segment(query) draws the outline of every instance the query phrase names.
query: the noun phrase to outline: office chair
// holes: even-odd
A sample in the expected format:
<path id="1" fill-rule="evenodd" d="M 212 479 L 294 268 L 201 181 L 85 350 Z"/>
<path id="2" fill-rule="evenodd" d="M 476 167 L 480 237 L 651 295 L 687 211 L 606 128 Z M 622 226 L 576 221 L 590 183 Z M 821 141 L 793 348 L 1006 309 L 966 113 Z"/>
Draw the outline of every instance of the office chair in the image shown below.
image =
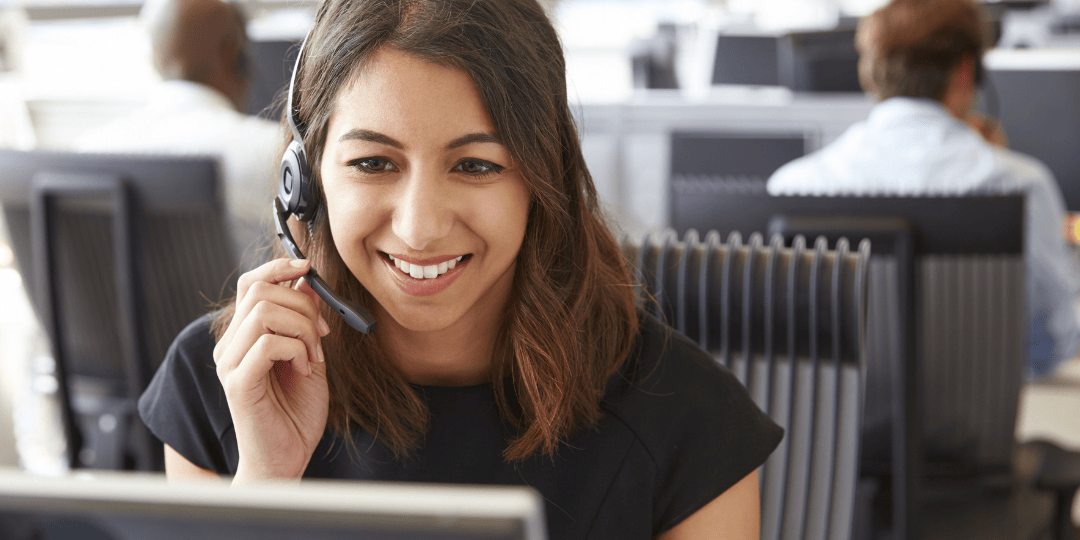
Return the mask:
<path id="1" fill-rule="evenodd" d="M 224 295 L 237 267 L 224 217 L 214 161 L 208 158 L 145 157 L 0 150 L 0 200 L 17 262 L 33 306 L 48 333 L 58 375 L 60 400 L 70 466 L 118 469 L 163 470 L 162 447 L 138 420 L 135 404 L 177 333 Z"/>
<path id="2" fill-rule="evenodd" d="M 769 231 L 786 235 L 821 234 L 827 237 L 872 238 L 875 250 L 870 266 L 870 312 L 867 346 L 867 397 L 862 466 L 864 478 L 879 478 L 889 493 L 893 538 L 995 534 L 1014 538 L 1046 518 L 1037 504 L 1032 511 L 1017 512 L 1032 478 L 1018 474 L 1014 430 L 1026 352 L 1027 326 L 1024 301 L 1023 196 L 937 197 L 776 197 L 728 193 L 710 198 L 684 199 L 676 228 L 709 227 L 722 231 Z M 1072 480 L 1061 465 L 1065 458 L 1039 450 L 1033 486 L 1063 494 Z M 1069 518 L 1060 512 L 1048 519 L 1059 524 Z M 968 522 L 956 530 L 962 514 Z"/>
<path id="3" fill-rule="evenodd" d="M 854 253 L 845 239 L 837 242 L 831 251 L 822 238 L 809 247 L 801 236 L 786 247 L 779 236 L 765 246 L 760 234 L 752 235 L 744 246 L 738 233 L 732 233 L 724 244 L 713 230 L 702 241 L 695 230 L 687 232 L 681 242 L 671 230 L 639 242 L 623 239 L 622 249 L 636 273 L 640 298 L 675 329 L 694 340 L 739 377 L 761 409 L 787 430 L 785 439 L 761 469 L 762 539 L 852 538 L 863 391 L 863 345 L 866 311 L 866 273 L 870 244 L 863 241 Z"/>

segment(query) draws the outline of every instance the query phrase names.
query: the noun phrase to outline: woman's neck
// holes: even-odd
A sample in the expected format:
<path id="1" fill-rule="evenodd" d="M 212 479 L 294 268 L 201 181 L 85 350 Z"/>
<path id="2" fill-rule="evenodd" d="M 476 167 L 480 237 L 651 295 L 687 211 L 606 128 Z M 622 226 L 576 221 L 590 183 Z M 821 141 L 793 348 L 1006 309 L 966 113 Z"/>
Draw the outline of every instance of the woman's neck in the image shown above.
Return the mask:
<path id="1" fill-rule="evenodd" d="M 484 316 L 465 318 L 446 328 L 434 331 L 414 331 L 404 327 L 391 317 L 385 316 L 380 318 L 378 331 L 380 340 L 387 353 L 410 383 L 434 386 L 466 386 L 490 382 L 490 369 L 497 337 L 502 321 L 502 314 L 494 311 Z"/>

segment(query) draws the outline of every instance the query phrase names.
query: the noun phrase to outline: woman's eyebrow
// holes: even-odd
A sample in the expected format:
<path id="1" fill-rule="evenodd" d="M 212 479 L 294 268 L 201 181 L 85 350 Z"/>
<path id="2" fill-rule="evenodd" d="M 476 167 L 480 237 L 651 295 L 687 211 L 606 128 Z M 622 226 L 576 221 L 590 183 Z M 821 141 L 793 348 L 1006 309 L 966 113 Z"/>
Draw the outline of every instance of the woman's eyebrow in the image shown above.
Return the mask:
<path id="1" fill-rule="evenodd" d="M 498 137 L 491 133 L 472 133 L 460 137 L 450 142 L 446 148 L 449 150 L 476 143 L 491 143 L 502 144 Z"/>
<path id="2" fill-rule="evenodd" d="M 361 140 L 373 142 L 401 149 L 405 148 L 403 144 L 388 136 L 374 131 L 363 129 L 352 129 L 344 134 L 339 138 L 339 142 L 349 140 Z"/>
<path id="3" fill-rule="evenodd" d="M 404 149 L 405 145 L 398 141 L 386 135 L 374 131 L 363 129 L 351 129 L 340 137 L 338 141 L 355 140 L 360 140 L 378 143 L 400 149 Z M 450 142 L 446 147 L 448 149 L 454 149 L 476 143 L 489 143 L 502 144 L 498 137 L 491 133 L 472 133 L 457 138 Z"/>

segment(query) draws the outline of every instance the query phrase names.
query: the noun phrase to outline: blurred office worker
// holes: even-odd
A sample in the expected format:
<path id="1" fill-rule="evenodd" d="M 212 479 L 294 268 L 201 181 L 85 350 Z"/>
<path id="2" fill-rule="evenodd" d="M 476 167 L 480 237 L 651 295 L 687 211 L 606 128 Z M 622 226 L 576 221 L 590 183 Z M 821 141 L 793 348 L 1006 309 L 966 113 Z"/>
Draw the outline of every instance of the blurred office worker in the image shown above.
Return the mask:
<path id="1" fill-rule="evenodd" d="M 1061 192 L 1049 169 L 1034 158 L 1006 149 L 1004 135 L 995 121 L 972 108 L 982 79 L 983 25 L 979 6 L 972 0 L 895 0 L 860 21 L 855 40 L 860 55 L 859 76 L 862 87 L 879 101 L 866 120 L 854 125 L 828 147 L 782 166 L 767 182 L 770 194 L 821 195 L 954 195 L 1024 191 L 1027 195 L 1025 249 L 1030 330 L 1028 372 L 1033 377 L 1049 374 L 1062 361 L 1071 357 L 1080 343 L 1080 327 L 1075 306 L 1080 288 L 1080 272 L 1061 231 L 1067 213 Z"/>
<path id="2" fill-rule="evenodd" d="M 262 255 L 258 249 L 266 244 L 269 211 L 275 188 L 273 183 L 283 136 L 278 123 L 241 113 L 247 92 L 244 51 L 247 40 L 244 17 L 234 5 L 217 0 L 148 0 L 139 14 L 150 34 L 154 65 L 163 80 L 152 92 L 145 106 L 131 114 L 81 136 L 75 143 L 76 150 L 92 152 L 119 152 L 211 155 L 219 158 L 225 198 L 238 255 L 246 268 L 252 267 Z"/>

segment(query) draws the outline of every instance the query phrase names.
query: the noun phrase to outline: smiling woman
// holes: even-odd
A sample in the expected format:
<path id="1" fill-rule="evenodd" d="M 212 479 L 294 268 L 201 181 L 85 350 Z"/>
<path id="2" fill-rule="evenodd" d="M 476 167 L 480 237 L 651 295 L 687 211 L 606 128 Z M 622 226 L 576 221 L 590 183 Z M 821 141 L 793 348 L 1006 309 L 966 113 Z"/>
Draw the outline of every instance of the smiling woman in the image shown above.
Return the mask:
<path id="1" fill-rule="evenodd" d="M 176 342 L 140 404 L 140 415 L 164 444 L 169 478 L 232 474 L 234 484 L 260 479 L 313 477 L 483 484 L 528 484 L 545 496 L 552 538 L 756 538 L 758 514 L 757 470 L 783 435 L 756 407 L 735 377 L 682 337 L 635 308 L 630 272 L 602 218 L 567 102 L 564 60 L 557 36 L 536 0 L 328 0 L 321 5 L 295 73 L 294 122 L 310 164 L 313 216 L 307 223 L 290 221 L 292 235 L 310 260 L 275 259 L 241 277 L 234 304 L 193 323 Z M 378 325 L 373 335 L 359 334 L 327 308 L 302 278 L 313 266 L 343 298 L 369 307 Z"/>

